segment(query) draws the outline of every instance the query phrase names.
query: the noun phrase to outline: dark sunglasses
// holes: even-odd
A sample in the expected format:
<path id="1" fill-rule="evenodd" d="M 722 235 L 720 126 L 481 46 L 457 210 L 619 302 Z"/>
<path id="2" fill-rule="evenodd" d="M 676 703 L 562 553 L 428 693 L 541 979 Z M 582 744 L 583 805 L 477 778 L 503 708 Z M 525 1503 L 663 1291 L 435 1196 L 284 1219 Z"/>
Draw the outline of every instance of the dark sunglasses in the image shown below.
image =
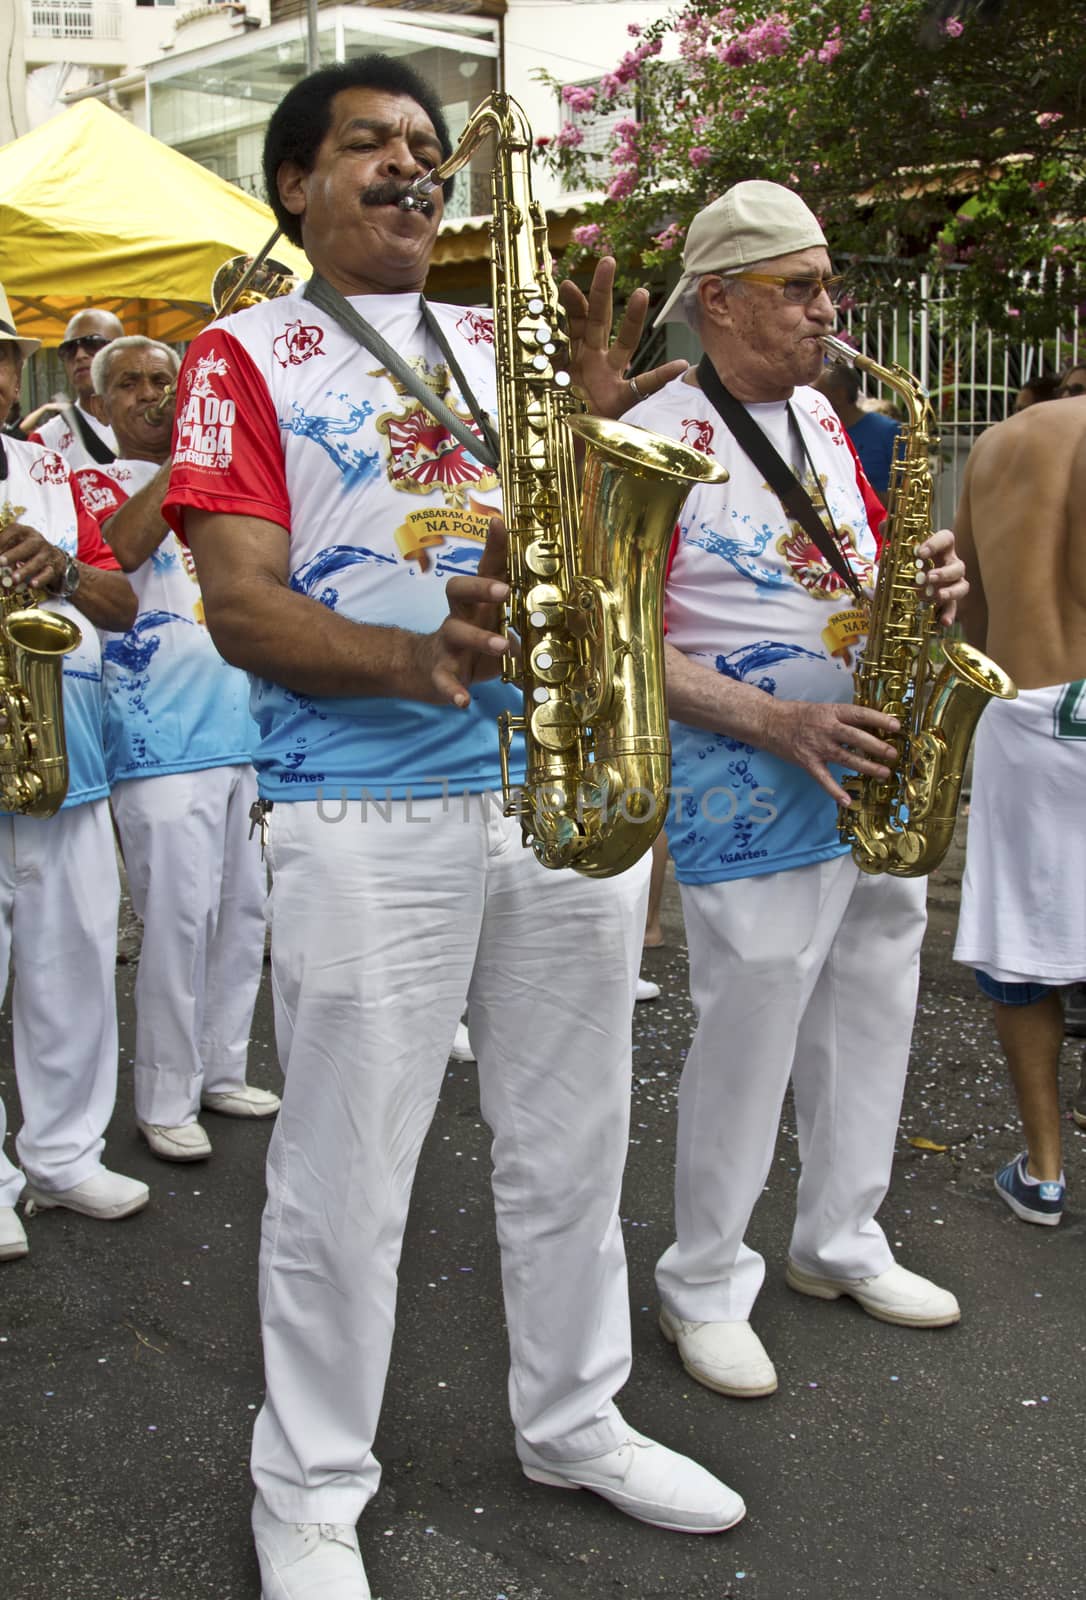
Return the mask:
<path id="1" fill-rule="evenodd" d="M 1066 385 L 1061 385 L 1057 392 L 1058 397 L 1074 397 L 1086 394 L 1086 384 L 1080 383 L 1074 383 Z"/>
<path id="2" fill-rule="evenodd" d="M 73 356 L 81 349 L 87 353 L 93 355 L 112 341 L 104 336 L 92 335 L 87 335 L 63 341 L 58 347 L 58 352 L 61 358 L 66 359 Z"/>

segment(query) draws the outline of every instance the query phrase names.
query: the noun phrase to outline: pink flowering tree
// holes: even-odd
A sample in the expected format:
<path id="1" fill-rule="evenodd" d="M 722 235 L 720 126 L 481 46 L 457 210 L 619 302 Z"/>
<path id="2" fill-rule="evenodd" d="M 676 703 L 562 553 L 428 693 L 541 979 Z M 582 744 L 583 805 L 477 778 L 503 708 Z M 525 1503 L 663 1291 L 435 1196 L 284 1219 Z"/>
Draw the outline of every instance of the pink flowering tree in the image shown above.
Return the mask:
<path id="1" fill-rule="evenodd" d="M 540 152 L 570 187 L 597 192 L 564 265 L 571 269 L 608 249 L 618 257 L 621 289 L 662 275 L 681 255 L 687 225 L 696 211 L 735 181 L 760 176 L 797 188 L 819 215 L 836 258 L 894 260 L 895 268 L 880 275 L 884 293 L 907 299 L 922 272 L 952 272 L 961 316 L 1018 336 L 1049 337 L 1086 296 L 1086 42 L 1078 0 L 810 0 L 690 0 L 646 29 L 631 26 L 630 48 L 595 88 L 553 85 L 568 109 L 568 128 Z M 593 152 L 583 133 L 603 118 L 610 132 L 604 153 Z"/>

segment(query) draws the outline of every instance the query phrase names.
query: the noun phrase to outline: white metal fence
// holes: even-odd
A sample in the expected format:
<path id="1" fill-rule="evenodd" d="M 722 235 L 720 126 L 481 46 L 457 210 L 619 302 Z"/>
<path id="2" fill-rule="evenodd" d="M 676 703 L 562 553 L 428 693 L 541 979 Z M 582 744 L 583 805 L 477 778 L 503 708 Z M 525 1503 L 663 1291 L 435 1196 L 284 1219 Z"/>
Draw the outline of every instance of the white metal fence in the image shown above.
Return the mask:
<path id="1" fill-rule="evenodd" d="M 1061 370 L 1086 354 L 1086 320 L 1080 312 L 1070 317 L 1068 332 L 1044 344 L 1001 338 L 975 323 L 967 329 L 955 329 L 950 314 L 953 292 L 953 274 L 919 278 L 919 302 L 905 306 L 865 305 L 862 299 L 840 312 L 839 323 L 863 353 L 882 364 L 894 361 L 908 369 L 929 390 L 939 423 L 941 443 L 933 511 L 938 525 L 947 526 L 953 520 L 966 460 L 973 443 L 985 428 L 1011 414 L 1018 391 L 1032 376 Z M 864 377 L 864 389 L 873 398 L 892 398 L 877 394 L 878 386 Z"/>

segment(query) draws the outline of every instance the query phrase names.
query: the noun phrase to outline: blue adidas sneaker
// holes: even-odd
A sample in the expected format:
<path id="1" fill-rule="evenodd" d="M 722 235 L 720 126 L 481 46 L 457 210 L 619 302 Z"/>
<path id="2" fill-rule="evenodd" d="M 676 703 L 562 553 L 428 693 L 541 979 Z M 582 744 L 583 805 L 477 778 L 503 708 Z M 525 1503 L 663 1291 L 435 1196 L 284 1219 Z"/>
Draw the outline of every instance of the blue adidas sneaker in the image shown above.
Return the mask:
<path id="1" fill-rule="evenodd" d="M 1058 1182 L 1029 1180 L 1026 1175 L 1027 1152 L 1023 1152 L 1020 1156 L 998 1172 L 994 1180 L 997 1191 L 1020 1220 L 1043 1225 L 1054 1226 L 1058 1224 L 1062 1216 L 1066 1187 L 1063 1174 Z"/>

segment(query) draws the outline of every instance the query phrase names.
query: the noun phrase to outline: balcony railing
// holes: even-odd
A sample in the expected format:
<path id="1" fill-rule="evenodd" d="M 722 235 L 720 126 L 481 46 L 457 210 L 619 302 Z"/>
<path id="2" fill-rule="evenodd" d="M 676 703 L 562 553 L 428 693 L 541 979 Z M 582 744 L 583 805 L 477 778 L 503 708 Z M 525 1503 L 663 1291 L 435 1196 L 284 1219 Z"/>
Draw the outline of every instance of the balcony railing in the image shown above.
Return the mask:
<path id="1" fill-rule="evenodd" d="M 49 0 L 46 4 L 39 0 L 31 0 L 28 6 L 29 20 L 29 32 L 32 37 L 74 40 L 119 40 L 123 34 L 123 9 L 117 0 Z"/>

